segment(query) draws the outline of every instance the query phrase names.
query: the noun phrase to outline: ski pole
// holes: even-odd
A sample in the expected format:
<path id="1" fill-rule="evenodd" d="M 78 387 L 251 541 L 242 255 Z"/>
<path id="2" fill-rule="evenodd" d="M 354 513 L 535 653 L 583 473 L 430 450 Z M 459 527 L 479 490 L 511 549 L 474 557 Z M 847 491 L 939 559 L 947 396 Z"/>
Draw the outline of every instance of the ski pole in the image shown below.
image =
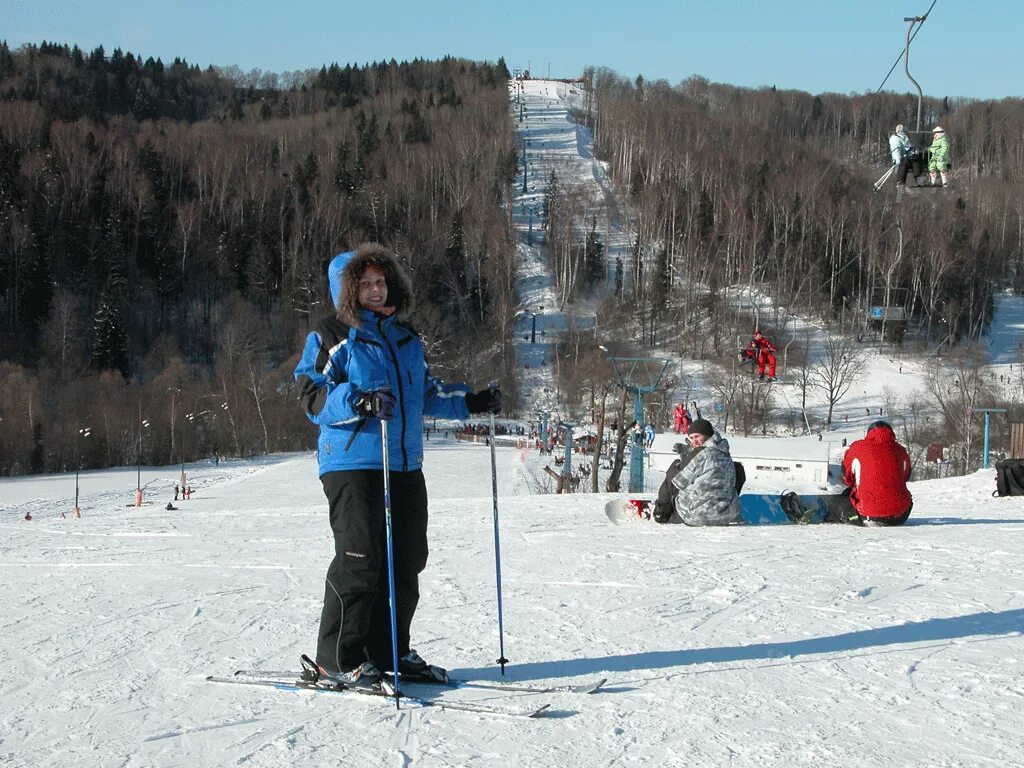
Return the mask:
<path id="1" fill-rule="evenodd" d="M 881 187 L 895 171 L 898 165 L 894 164 L 874 183 L 873 188 L 875 192 L 879 191 Z"/>
<path id="2" fill-rule="evenodd" d="M 382 418 L 381 423 L 384 505 L 386 529 L 386 544 L 392 651 L 392 660 L 394 691 L 396 709 L 400 709 L 400 686 L 399 677 L 396 599 L 394 572 L 393 537 L 390 491 L 388 433 L 388 421 Z"/>
<path id="3" fill-rule="evenodd" d="M 490 413 L 490 450 L 492 489 L 494 540 L 497 601 L 497 611 L 499 638 L 499 657 L 496 661 L 501 665 L 501 674 L 505 675 L 505 665 L 509 662 L 504 653 L 502 591 L 498 506 L 495 446 L 495 421 L 494 412 Z"/>

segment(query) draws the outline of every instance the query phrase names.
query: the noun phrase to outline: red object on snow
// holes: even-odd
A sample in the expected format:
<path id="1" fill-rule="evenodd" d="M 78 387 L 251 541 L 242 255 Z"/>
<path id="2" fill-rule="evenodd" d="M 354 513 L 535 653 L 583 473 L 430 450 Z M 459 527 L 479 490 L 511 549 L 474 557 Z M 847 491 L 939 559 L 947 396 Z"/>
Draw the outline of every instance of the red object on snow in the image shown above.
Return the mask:
<path id="1" fill-rule="evenodd" d="M 632 506 L 637 517 L 645 518 L 650 517 L 646 510 L 647 510 L 647 502 L 637 499 L 628 499 L 628 504 Z"/>

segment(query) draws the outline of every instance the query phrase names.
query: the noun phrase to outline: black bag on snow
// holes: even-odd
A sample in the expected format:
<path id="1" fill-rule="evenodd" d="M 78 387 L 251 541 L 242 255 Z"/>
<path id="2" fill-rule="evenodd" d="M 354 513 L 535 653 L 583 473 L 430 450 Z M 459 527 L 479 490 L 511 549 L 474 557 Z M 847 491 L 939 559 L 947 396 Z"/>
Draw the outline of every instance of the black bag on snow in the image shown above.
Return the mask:
<path id="1" fill-rule="evenodd" d="M 1024 459 L 1004 459 L 996 462 L 996 491 L 993 492 L 992 496 L 1024 496 Z"/>
<path id="2" fill-rule="evenodd" d="M 741 462 L 733 461 L 736 479 L 736 490 L 738 495 L 741 491 L 746 479 L 745 470 Z"/>

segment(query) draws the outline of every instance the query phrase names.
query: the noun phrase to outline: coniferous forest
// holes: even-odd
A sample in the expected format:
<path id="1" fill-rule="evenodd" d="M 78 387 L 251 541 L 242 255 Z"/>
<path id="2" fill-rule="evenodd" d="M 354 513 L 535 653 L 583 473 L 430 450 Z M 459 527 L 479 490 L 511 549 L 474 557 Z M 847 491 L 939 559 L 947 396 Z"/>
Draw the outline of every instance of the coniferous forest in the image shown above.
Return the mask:
<path id="1" fill-rule="evenodd" d="M 0 421 L 0 474 L 62 470 L 82 466 L 174 462 L 217 453 L 239 455 L 307 447 L 313 434 L 296 409 L 290 374 L 311 324 L 329 311 L 325 269 L 331 256 L 369 239 L 385 243 L 405 260 L 417 286 L 417 326 L 428 342 L 432 364 L 442 376 L 473 380 L 494 375 L 486 342 L 511 308 L 514 245 L 505 209 L 517 161 L 514 131 L 508 119 L 505 66 L 450 59 L 324 68 L 294 75 L 286 88 L 274 75 L 248 84 L 176 59 L 169 65 L 121 51 L 91 51 L 46 43 L 13 51 L 0 46 Z"/>
<path id="2" fill-rule="evenodd" d="M 136 463 L 165 464 L 218 454 L 239 456 L 309 447 L 314 435 L 297 410 L 290 378 L 304 335 L 329 306 L 324 268 L 333 255 L 369 239 L 382 242 L 406 262 L 417 289 L 416 323 L 440 376 L 482 384 L 496 376 L 514 403 L 512 327 L 519 304 L 515 289 L 516 245 L 511 202 L 521 147 L 509 114 L 506 65 L 451 59 L 338 66 L 280 75 L 203 68 L 177 59 L 170 64 L 126 52 L 44 43 L 12 50 L 0 43 L 0 474 L 17 474 Z M 594 129 L 596 155 L 607 162 L 636 241 L 629 262 L 616 265 L 614 285 L 603 285 L 601 234 L 592 222 L 567 220 L 571 183 L 550 179 L 543 223 L 551 246 L 561 297 L 602 296 L 601 330 L 640 347 L 657 344 L 689 357 L 728 357 L 750 324 L 725 298 L 728 285 L 765 286 L 783 305 L 816 314 L 841 329 L 856 330 L 870 305 L 902 306 L 908 342 L 924 347 L 973 341 L 986 329 L 994 290 L 1024 287 L 1024 102 L 926 99 L 925 127 L 941 122 L 952 139 L 956 189 L 899 207 L 870 186 L 888 164 L 887 138 L 897 123 L 913 124 L 917 98 L 899 94 L 847 95 L 730 87 L 694 77 L 675 85 L 586 70 L 586 104 L 574 118 Z"/>

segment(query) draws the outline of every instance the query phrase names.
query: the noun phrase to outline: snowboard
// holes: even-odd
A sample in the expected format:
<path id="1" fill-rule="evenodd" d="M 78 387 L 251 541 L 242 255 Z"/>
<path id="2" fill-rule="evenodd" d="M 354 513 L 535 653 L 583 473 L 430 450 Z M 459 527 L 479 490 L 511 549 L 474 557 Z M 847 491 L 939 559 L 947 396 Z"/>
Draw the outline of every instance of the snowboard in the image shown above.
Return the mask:
<path id="1" fill-rule="evenodd" d="M 772 494 L 740 494 L 740 501 L 744 523 L 750 525 L 805 524 L 818 524 L 832 521 L 829 515 L 830 508 L 841 507 L 845 502 L 842 496 L 834 494 L 820 495 Z"/>
<path id="2" fill-rule="evenodd" d="M 834 494 L 812 495 L 787 494 L 743 494 L 739 495 L 744 525 L 762 525 L 819 524 L 832 521 L 829 514 L 830 508 L 840 509 L 845 503 L 841 495 Z M 639 499 L 616 499 L 606 503 L 605 510 L 608 520 L 617 525 L 651 522 L 654 504 L 653 500 Z"/>
<path id="3" fill-rule="evenodd" d="M 653 500 L 633 499 L 615 499 L 607 503 L 605 507 L 606 514 L 610 521 L 616 525 L 651 522 L 654 503 Z"/>

